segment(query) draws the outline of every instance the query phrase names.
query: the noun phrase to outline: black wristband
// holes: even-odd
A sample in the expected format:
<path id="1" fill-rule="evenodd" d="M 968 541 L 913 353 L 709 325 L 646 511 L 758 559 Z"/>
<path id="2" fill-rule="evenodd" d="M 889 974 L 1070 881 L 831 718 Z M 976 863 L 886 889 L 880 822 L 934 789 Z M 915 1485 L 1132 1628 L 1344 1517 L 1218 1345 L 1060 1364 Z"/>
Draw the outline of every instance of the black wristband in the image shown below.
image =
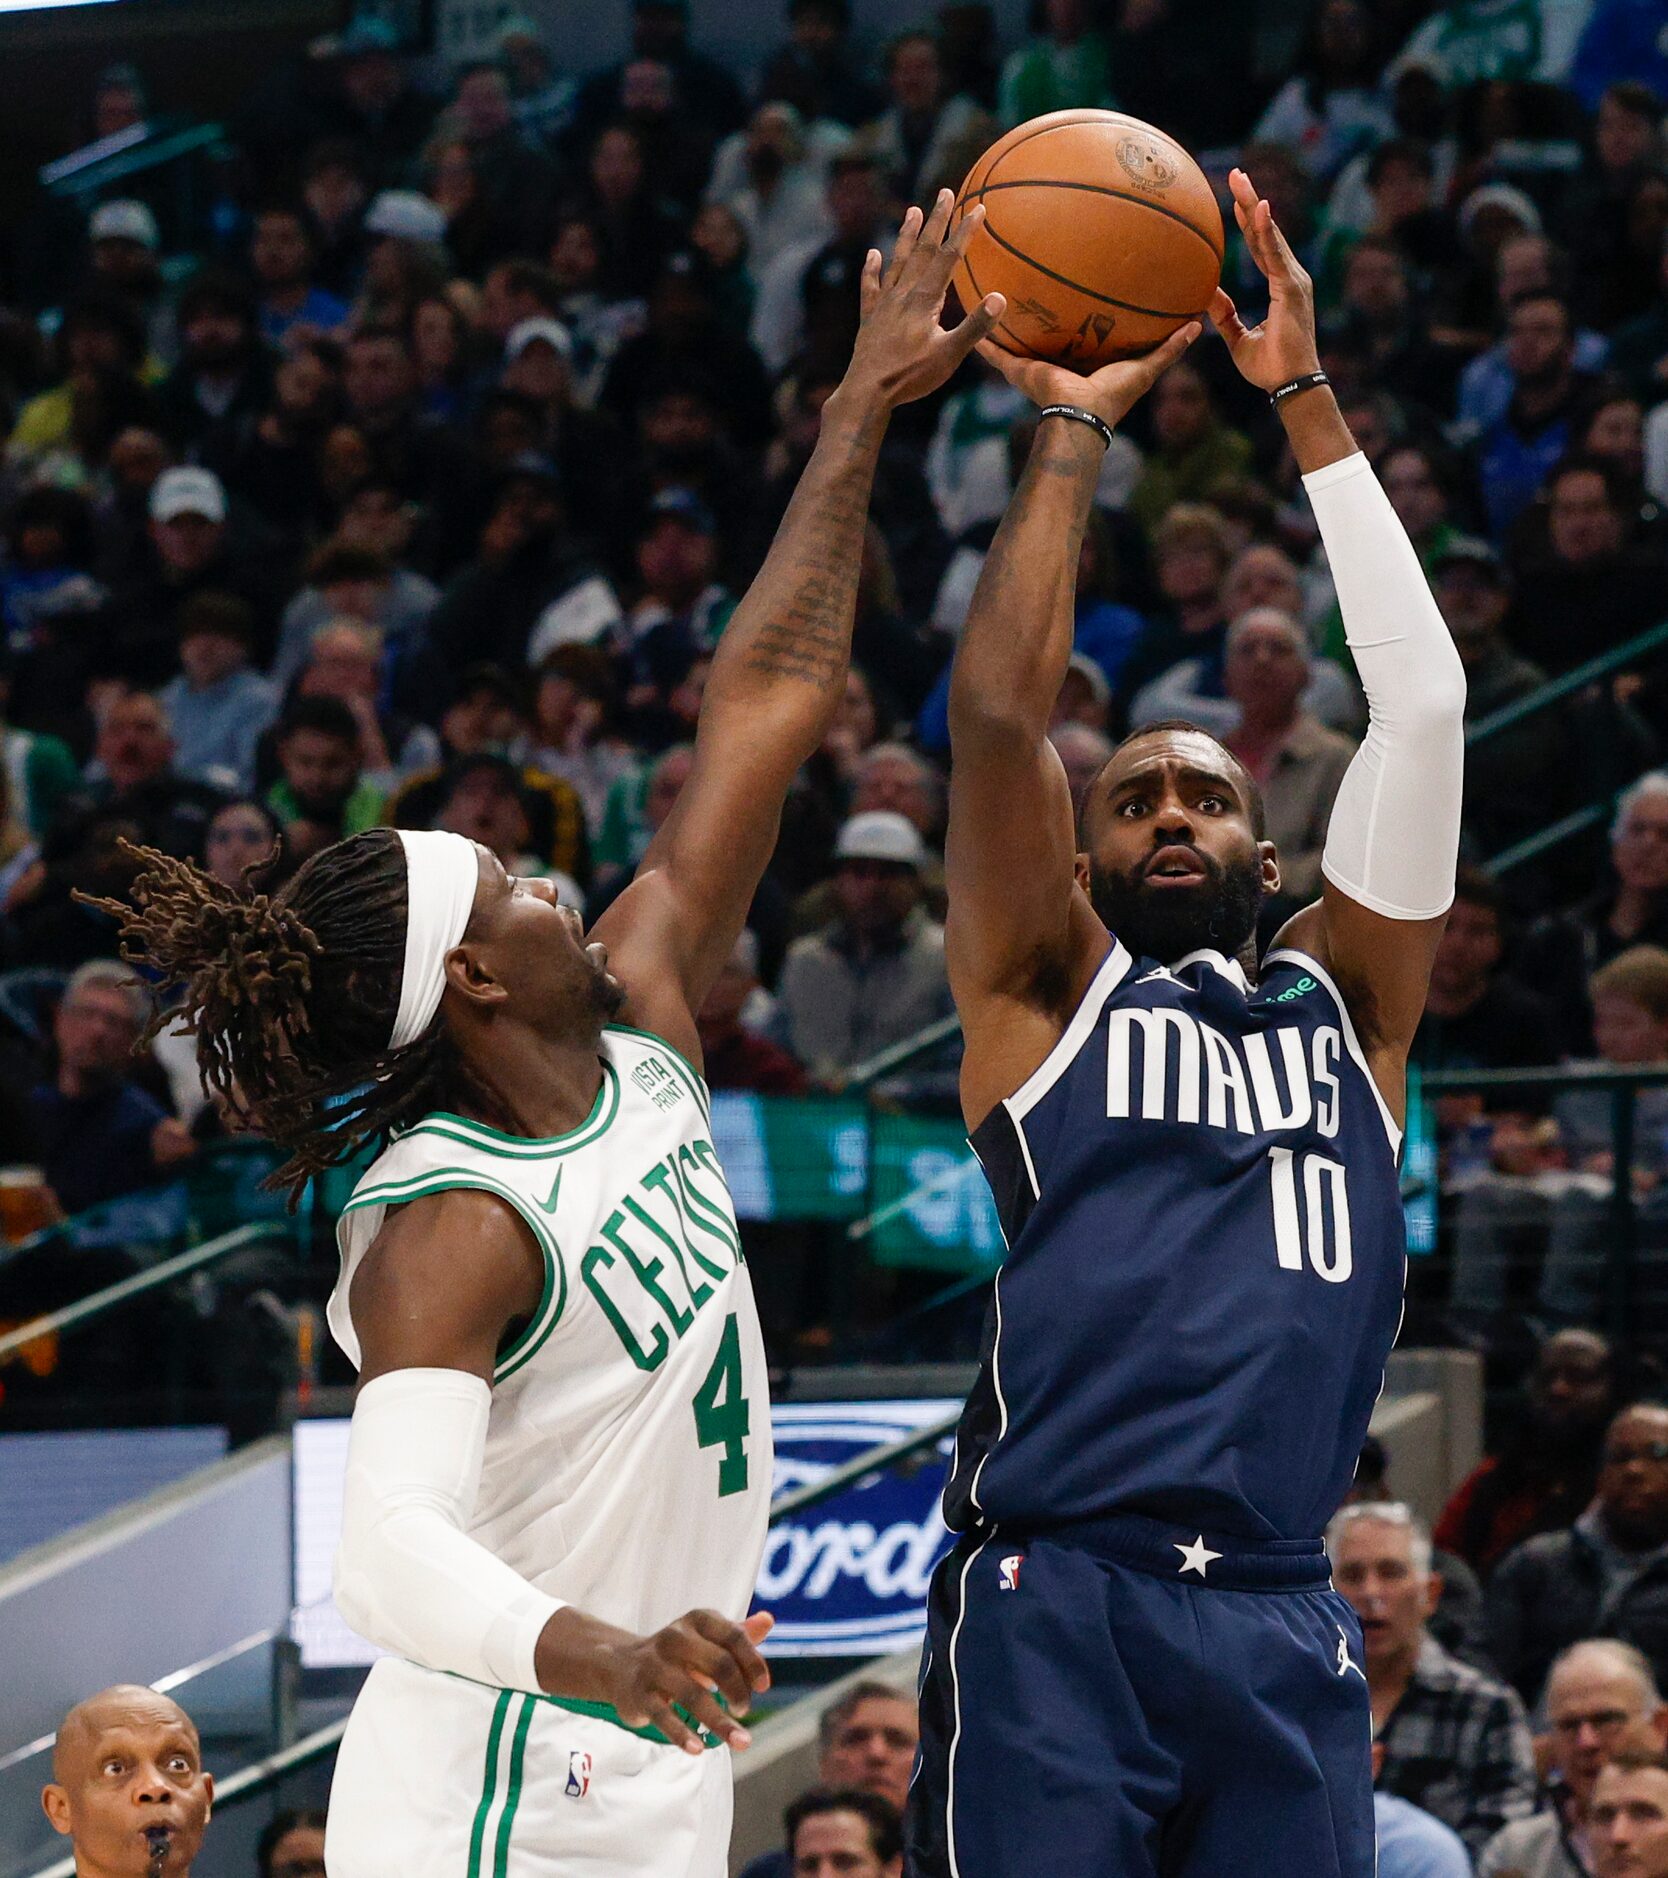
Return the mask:
<path id="1" fill-rule="evenodd" d="M 1286 399 L 1313 388 L 1329 385 L 1331 380 L 1324 371 L 1317 370 L 1297 377 L 1276 388 L 1270 395 L 1271 406 L 1277 407 Z"/>
<path id="2" fill-rule="evenodd" d="M 1039 414 L 1039 423 L 1043 418 L 1057 416 L 1086 425 L 1099 435 L 1105 446 L 1109 448 L 1113 440 L 1113 429 L 1102 418 L 1087 409 L 1067 404 L 1052 404 L 1042 409 Z"/>

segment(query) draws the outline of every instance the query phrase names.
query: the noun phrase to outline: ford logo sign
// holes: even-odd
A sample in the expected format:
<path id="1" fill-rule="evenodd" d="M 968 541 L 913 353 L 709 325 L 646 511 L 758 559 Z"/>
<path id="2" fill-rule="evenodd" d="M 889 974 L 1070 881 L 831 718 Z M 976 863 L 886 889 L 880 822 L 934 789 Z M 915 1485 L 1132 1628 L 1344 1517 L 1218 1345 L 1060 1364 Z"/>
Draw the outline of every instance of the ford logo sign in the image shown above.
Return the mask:
<path id="1" fill-rule="evenodd" d="M 765 1650 L 778 1657 L 881 1655 L 919 1645 L 924 1633 L 926 1599 L 932 1571 L 952 1543 L 939 1511 L 952 1443 L 947 1435 L 936 1450 L 850 1486 L 833 1499 L 770 1527 L 758 1581 L 757 1603 L 777 1617 Z M 939 1399 L 776 1405 L 771 1412 L 777 1456 L 773 1490 L 777 1496 L 809 1485 L 868 1450 L 903 1438 L 953 1411 L 955 1403 Z"/>

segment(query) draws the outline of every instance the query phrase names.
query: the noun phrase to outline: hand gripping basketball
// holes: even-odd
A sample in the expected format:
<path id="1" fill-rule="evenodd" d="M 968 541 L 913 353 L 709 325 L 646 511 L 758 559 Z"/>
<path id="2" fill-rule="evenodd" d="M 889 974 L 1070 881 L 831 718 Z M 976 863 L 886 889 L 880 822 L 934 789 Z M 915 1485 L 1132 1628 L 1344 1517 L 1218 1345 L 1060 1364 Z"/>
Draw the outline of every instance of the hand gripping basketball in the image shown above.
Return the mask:
<path id="1" fill-rule="evenodd" d="M 1236 218 L 1251 256 L 1270 284 L 1270 307 L 1265 321 L 1254 327 L 1244 326 L 1229 295 L 1218 287 L 1209 312 L 1212 322 L 1228 347 L 1236 367 L 1249 382 L 1267 392 L 1319 368 L 1312 281 L 1273 220 L 1269 203 L 1258 195 L 1247 173 L 1235 168 L 1229 178 Z"/>
<path id="2" fill-rule="evenodd" d="M 887 264 L 877 249 L 868 252 L 861 279 L 861 325 L 845 382 L 877 398 L 888 409 L 930 393 L 944 383 L 1001 316 L 1006 304 L 1002 294 L 990 294 L 953 331 L 944 330 L 940 317 L 953 271 L 984 217 L 982 211 L 963 217 L 952 235 L 948 233 L 954 202 L 953 193 L 941 190 L 929 217 L 913 206 L 907 212 Z"/>
<path id="3" fill-rule="evenodd" d="M 1040 407 L 1061 403 L 1083 407 L 1114 427 L 1200 334 L 1202 327 L 1197 321 L 1188 323 L 1143 357 L 1116 361 L 1086 375 L 1042 359 L 1017 356 L 985 339 L 977 348 L 982 357 Z"/>

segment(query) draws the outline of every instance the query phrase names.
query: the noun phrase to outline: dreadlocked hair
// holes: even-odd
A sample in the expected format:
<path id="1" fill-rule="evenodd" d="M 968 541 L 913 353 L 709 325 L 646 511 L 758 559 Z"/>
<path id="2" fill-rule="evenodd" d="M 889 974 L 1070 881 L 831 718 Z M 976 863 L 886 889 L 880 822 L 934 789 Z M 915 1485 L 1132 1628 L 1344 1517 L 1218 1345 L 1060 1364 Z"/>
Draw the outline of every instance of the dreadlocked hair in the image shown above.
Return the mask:
<path id="1" fill-rule="evenodd" d="M 288 1157 L 266 1183 L 296 1205 L 309 1180 L 419 1120 L 461 1080 L 456 1053 L 439 1017 L 420 1038 L 396 1050 L 388 1047 L 401 989 L 408 902 L 403 849 L 392 829 L 374 829 L 342 840 L 316 854 L 275 894 L 237 890 L 184 861 L 147 847 L 121 844 L 140 867 L 127 902 L 77 895 L 121 923 L 121 956 L 159 980 L 159 1007 L 144 1033 L 145 1042 L 174 1026 L 194 1037 L 203 1088 L 283 1150 Z"/>

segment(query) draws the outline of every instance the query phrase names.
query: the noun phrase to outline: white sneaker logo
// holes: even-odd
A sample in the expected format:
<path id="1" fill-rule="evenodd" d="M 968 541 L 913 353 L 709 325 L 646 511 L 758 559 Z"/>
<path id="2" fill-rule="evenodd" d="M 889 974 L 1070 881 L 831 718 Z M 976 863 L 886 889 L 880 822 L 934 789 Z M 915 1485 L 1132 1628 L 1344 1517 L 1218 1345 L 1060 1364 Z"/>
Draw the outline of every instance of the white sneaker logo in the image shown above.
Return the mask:
<path id="1" fill-rule="evenodd" d="M 1351 1656 L 1346 1634 L 1340 1625 L 1337 1658 L 1337 1674 L 1341 1678 L 1353 1669 L 1366 1682 L 1365 1674 Z"/>

